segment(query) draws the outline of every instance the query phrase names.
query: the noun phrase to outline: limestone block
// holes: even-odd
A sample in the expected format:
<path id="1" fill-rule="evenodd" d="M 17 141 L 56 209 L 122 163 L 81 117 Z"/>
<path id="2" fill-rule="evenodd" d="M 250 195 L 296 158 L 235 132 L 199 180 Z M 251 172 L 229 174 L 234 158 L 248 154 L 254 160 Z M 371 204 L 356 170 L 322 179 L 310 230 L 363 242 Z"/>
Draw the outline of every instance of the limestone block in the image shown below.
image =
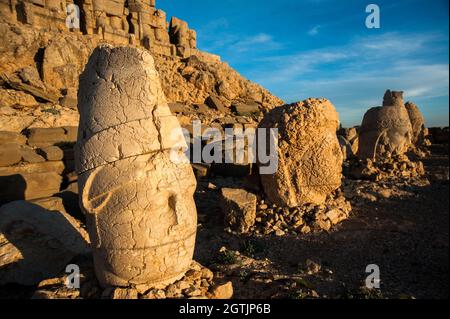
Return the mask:
<path id="1" fill-rule="evenodd" d="M 258 104 L 254 103 L 250 104 L 238 103 L 232 105 L 232 111 L 236 113 L 236 114 L 240 116 L 244 116 L 257 115 L 261 113 L 260 109 Z"/>
<path id="2" fill-rule="evenodd" d="M 63 10 L 65 9 L 65 5 L 66 1 L 64 0 L 45 0 L 45 6 L 49 9 L 59 10 Z"/>
<path id="3" fill-rule="evenodd" d="M 196 48 L 197 46 L 197 35 L 195 30 L 190 29 L 189 31 L 188 29 L 189 40 L 189 44 L 190 48 Z"/>
<path id="4" fill-rule="evenodd" d="M 209 106 L 211 108 L 216 110 L 220 112 L 220 113 L 227 114 L 231 111 L 226 107 L 224 105 L 219 99 L 217 96 L 211 95 L 213 96 L 209 96 L 205 101 L 205 104 Z"/>
<path id="5" fill-rule="evenodd" d="M 33 163 L 40 163 L 45 162 L 45 158 L 40 155 L 32 148 L 26 145 L 22 145 L 24 146 L 21 146 L 21 150 L 22 159 L 24 162 Z"/>
<path id="6" fill-rule="evenodd" d="M 100 11 L 116 16 L 121 17 L 124 11 L 125 4 L 125 0 L 97 0 L 93 1 L 93 7 L 94 11 Z"/>
<path id="7" fill-rule="evenodd" d="M 27 139 L 25 136 L 17 132 L 1 131 L 0 132 L 0 145 L 2 144 L 15 143 L 20 144 L 22 145 L 26 143 Z"/>
<path id="8" fill-rule="evenodd" d="M 175 46 L 189 47 L 189 30 L 187 22 L 186 22 L 175 17 L 172 17 L 170 24 L 169 32 L 171 41 L 171 43 L 177 45 Z"/>
<path id="9" fill-rule="evenodd" d="M 29 130 L 28 141 L 29 146 L 37 146 L 35 147 L 54 145 L 66 142 L 66 136 L 64 128 L 33 128 Z"/>
<path id="10" fill-rule="evenodd" d="M 60 161 L 55 161 L 51 162 L 47 162 L 37 163 L 25 165 L 10 167 L 0 167 L 0 177 L 4 176 L 15 175 L 21 175 L 26 174 L 39 173 L 54 172 L 58 174 L 62 174 L 65 168 L 64 163 Z"/>
<path id="11" fill-rule="evenodd" d="M 54 172 L 47 172 L 43 173 L 35 173 L 19 174 L 4 176 L 0 176 L 0 201 L 7 201 L 24 199 L 27 200 L 49 197 L 59 192 L 62 179 L 60 175 Z"/>
<path id="12" fill-rule="evenodd" d="M 302 102 L 278 107 L 267 113 L 258 128 L 278 128 L 279 132 L 278 141 L 278 168 L 275 174 L 261 174 L 261 181 L 266 194 L 270 201 L 280 206 L 295 207 L 306 203 L 321 204 L 325 201 L 327 196 L 341 185 L 341 176 L 343 159 L 336 133 L 339 123 L 339 117 L 333 105 L 327 99 L 308 99 Z M 270 147 L 266 146 L 266 154 Z"/>
<path id="13" fill-rule="evenodd" d="M 40 149 L 39 152 L 44 156 L 46 160 L 51 161 L 55 161 L 62 160 L 64 157 L 64 153 L 62 149 L 56 146 L 48 146 Z"/>
<path id="14" fill-rule="evenodd" d="M 256 196 L 242 189 L 222 188 L 221 193 L 222 197 L 221 202 L 221 207 L 225 217 L 225 224 L 229 226 L 240 233 L 247 233 L 255 223 L 256 215 L 256 208 L 257 200 Z"/>
<path id="15" fill-rule="evenodd" d="M 170 157 L 170 147 L 185 140 L 181 134 L 174 136 L 172 130 L 180 129 L 177 119 L 171 113 L 162 90 L 159 77 L 155 67 L 153 58 L 148 51 L 127 47 L 113 48 L 105 44 L 94 51 L 85 70 L 80 77 L 79 100 L 80 122 L 76 155 L 80 201 L 86 217 L 93 248 L 97 277 L 103 286 L 126 286 L 143 284 L 153 286 L 167 285 L 182 277 L 189 267 L 192 258 L 195 240 L 197 215 L 193 196 L 196 186 L 195 176 L 188 162 L 173 162 Z"/>
<path id="16" fill-rule="evenodd" d="M 165 43 L 170 43 L 170 38 L 168 33 L 166 29 L 160 28 L 155 28 L 154 31 L 155 35 L 155 39 L 160 42 Z"/>
<path id="17" fill-rule="evenodd" d="M 21 150 L 21 146 L 19 144 L 15 143 L 9 143 L 7 144 L 0 144 L 0 167 L 10 166 L 16 164 L 20 162 L 22 158 Z"/>
<path id="18" fill-rule="evenodd" d="M 113 29 L 116 30 L 123 30 L 122 21 L 122 17 L 116 16 L 112 16 L 110 19 L 110 23 Z"/>

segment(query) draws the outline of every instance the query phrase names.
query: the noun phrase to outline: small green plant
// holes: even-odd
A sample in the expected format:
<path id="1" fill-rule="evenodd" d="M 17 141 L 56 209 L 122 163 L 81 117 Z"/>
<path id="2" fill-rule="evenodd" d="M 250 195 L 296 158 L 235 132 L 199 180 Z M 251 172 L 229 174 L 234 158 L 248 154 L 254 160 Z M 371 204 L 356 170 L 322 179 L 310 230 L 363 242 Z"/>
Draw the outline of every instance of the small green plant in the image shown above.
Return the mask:
<path id="1" fill-rule="evenodd" d="M 309 282 L 303 278 L 296 278 L 295 281 L 297 284 L 298 285 L 302 286 L 309 289 L 314 289 L 314 286 Z"/>
<path id="2" fill-rule="evenodd" d="M 217 256 L 216 257 L 216 262 L 214 262 L 218 264 L 222 264 L 229 265 L 236 264 L 237 260 L 237 258 L 233 251 L 226 250 L 222 252 L 219 252 Z"/>
<path id="3" fill-rule="evenodd" d="M 253 257 L 256 255 L 254 254 L 262 253 L 264 250 L 264 246 L 259 242 L 255 240 L 249 239 L 250 240 L 246 240 L 241 246 L 241 249 L 242 251 L 246 256 Z"/>
<path id="4" fill-rule="evenodd" d="M 349 290 L 342 296 L 340 296 L 344 299 L 385 299 L 380 289 L 372 289 L 364 287 L 362 287 L 357 290 L 353 289 L 354 290 Z"/>
<path id="5" fill-rule="evenodd" d="M 246 270 L 241 270 L 239 273 L 239 279 L 240 281 L 246 283 L 244 282 L 248 282 L 251 276 L 251 274 Z"/>

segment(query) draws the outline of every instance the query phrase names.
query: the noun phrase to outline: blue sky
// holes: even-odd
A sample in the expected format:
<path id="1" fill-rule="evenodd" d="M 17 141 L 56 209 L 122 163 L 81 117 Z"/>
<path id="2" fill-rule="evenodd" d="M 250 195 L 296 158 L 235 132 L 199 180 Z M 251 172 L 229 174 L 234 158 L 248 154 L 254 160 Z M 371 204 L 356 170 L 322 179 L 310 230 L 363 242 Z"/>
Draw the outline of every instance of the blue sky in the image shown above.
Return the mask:
<path id="1" fill-rule="evenodd" d="M 400 0 L 396 1 L 362 0 L 199 0 L 157 0 L 157 7 L 167 12 L 168 17 L 175 16 L 188 21 L 190 27 L 197 30 L 198 48 L 219 55 L 245 77 L 262 85 L 287 102 L 299 101 L 309 97 L 327 97 L 338 108 L 343 126 L 359 125 L 366 110 L 370 107 L 380 105 L 385 89 L 405 90 L 405 98 L 418 104 L 425 116 L 428 126 L 443 126 L 449 124 L 449 35 L 448 0 Z M 376 3 L 381 8 L 381 29 L 369 29 L 365 27 L 366 14 L 365 9 L 369 3 Z"/>

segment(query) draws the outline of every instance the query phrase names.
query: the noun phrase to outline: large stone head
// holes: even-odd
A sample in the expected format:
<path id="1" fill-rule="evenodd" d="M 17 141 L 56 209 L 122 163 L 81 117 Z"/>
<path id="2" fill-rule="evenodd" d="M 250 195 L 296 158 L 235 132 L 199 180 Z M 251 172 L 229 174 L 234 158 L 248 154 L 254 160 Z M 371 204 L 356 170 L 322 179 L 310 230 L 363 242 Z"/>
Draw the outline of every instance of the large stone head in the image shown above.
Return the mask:
<path id="1" fill-rule="evenodd" d="M 180 130 L 177 119 L 170 113 L 152 57 L 147 51 L 127 47 L 113 48 L 109 46 L 101 46 L 94 51 L 80 79 L 79 98 L 80 123 L 76 155 L 77 170 L 79 175 L 80 203 L 87 216 L 88 228 L 93 245 L 96 270 L 99 281 L 104 285 L 123 286 L 143 284 L 151 286 L 164 285 L 180 278 L 188 268 L 192 258 L 196 231 L 196 210 L 193 198 L 196 182 L 190 165 L 180 162 L 174 163 L 171 159 L 172 148 L 182 137 L 172 133 Z"/>
<path id="2" fill-rule="evenodd" d="M 388 90 L 384 98 L 383 107 L 375 107 L 368 110 L 364 116 L 360 131 L 359 144 L 359 149 L 358 154 L 361 159 L 368 159 L 375 160 L 403 154 L 408 150 L 411 145 L 412 137 L 412 128 L 408 113 L 403 103 L 402 92 L 392 92 Z"/>
<path id="3" fill-rule="evenodd" d="M 281 206 L 295 207 L 306 203 L 321 204 L 331 192 L 340 187 L 343 157 L 337 137 L 336 132 L 339 126 L 339 117 L 333 105 L 327 99 L 308 99 L 304 101 L 279 107 L 269 112 L 260 123 L 259 128 L 278 128 L 278 169 L 275 174 L 261 175 L 262 183 L 266 194 L 270 201 Z"/>
<path id="4" fill-rule="evenodd" d="M 420 145 L 424 140 L 427 134 L 427 133 L 425 125 L 425 120 L 418 106 L 412 102 L 406 102 L 405 106 L 408 112 L 409 117 L 411 122 L 413 132 L 412 141 L 415 145 Z"/>

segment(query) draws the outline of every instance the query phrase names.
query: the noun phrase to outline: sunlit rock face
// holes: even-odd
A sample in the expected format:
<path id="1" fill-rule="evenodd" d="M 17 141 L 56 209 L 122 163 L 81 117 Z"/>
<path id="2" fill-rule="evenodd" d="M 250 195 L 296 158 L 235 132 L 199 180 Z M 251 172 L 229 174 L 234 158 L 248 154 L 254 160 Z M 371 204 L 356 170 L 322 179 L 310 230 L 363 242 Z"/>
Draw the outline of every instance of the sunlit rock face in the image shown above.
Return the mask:
<path id="1" fill-rule="evenodd" d="M 413 132 L 408 112 L 403 102 L 403 92 L 392 92 L 388 90 L 385 95 L 382 107 L 375 107 L 368 110 L 364 116 L 360 131 L 359 144 L 359 157 L 362 159 L 368 159 L 375 160 L 403 154 L 410 148 L 412 141 L 412 136 Z"/>
<path id="2" fill-rule="evenodd" d="M 327 196 L 341 185 L 343 158 L 336 132 L 339 126 L 339 116 L 334 106 L 327 99 L 308 99 L 304 101 L 278 107 L 267 113 L 258 128 L 278 128 L 277 152 L 278 162 L 278 168 L 274 174 L 261 174 L 261 181 L 265 192 L 270 201 L 280 206 L 295 207 L 308 203 L 321 204 L 325 202 Z"/>
<path id="3" fill-rule="evenodd" d="M 413 132 L 412 141 L 415 146 L 420 146 L 424 142 L 427 135 L 428 135 L 428 131 L 425 126 L 425 120 L 418 106 L 412 102 L 408 102 L 405 104 L 411 123 Z"/>
<path id="4" fill-rule="evenodd" d="M 181 278 L 189 267 L 193 255 L 196 233 L 197 216 L 193 195 L 197 184 L 190 164 L 171 161 L 171 148 L 180 141 L 174 130 L 179 130 L 178 120 L 171 114 L 161 87 L 159 76 L 154 66 L 153 58 L 148 52 L 136 48 L 101 46 L 93 52 L 81 77 L 78 96 L 79 102 L 80 122 L 76 155 L 77 170 L 79 175 L 80 203 L 87 217 L 88 230 L 92 241 L 97 277 L 103 286 L 125 286 L 134 285 L 163 286 Z"/>

